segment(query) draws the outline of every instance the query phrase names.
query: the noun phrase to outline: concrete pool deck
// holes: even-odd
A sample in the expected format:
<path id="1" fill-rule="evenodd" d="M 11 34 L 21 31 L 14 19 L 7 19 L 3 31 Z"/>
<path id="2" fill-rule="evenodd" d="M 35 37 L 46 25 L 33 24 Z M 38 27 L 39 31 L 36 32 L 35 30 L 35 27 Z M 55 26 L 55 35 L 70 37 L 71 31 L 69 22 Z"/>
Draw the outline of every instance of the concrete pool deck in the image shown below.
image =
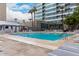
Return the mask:
<path id="1" fill-rule="evenodd" d="M 0 36 L 0 55 L 9 55 L 7 56 L 11 55 L 15 55 L 13 56 L 19 55 L 21 55 L 25 56 L 23 55 L 28 56 L 28 55 L 31 56 L 44 56 L 48 55 L 49 52 L 58 48 L 64 44 L 64 43 L 70 41 L 68 39 L 66 40 L 52 41 L 44 40 L 40 40 L 33 38 L 35 39 L 31 38 L 27 38 L 13 35 L 7 34 L 3 34 L 1 35 Z M 79 34 L 72 36 L 70 42 L 72 39 L 73 38 L 74 38 L 78 36 L 79 38 Z M 69 38 L 70 38 L 70 37 L 69 36 Z"/>
<path id="2" fill-rule="evenodd" d="M 51 53 L 51 50 L 43 48 L 29 44 L 23 43 L 18 41 L 12 40 L 6 38 L 0 37 L 0 56 L 47 56 L 50 51 Z"/>
<path id="3" fill-rule="evenodd" d="M 69 40 L 65 40 L 61 39 L 63 40 L 52 41 L 46 40 L 42 40 L 34 38 L 23 37 L 14 35 L 6 34 L 2 35 L 1 36 L 1 37 L 13 40 L 18 41 L 25 43 L 31 44 L 37 46 L 45 48 L 52 50 L 54 50 L 58 48 L 59 47 L 64 44 L 64 42 L 68 41 Z"/>

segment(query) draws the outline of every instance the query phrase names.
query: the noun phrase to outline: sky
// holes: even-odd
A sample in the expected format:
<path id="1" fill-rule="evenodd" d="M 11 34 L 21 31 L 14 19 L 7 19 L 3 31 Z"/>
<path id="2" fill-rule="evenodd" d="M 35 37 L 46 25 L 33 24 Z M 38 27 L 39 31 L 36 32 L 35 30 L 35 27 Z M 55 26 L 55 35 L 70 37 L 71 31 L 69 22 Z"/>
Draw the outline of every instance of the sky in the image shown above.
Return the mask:
<path id="1" fill-rule="evenodd" d="M 21 21 L 24 20 L 28 21 L 29 17 L 30 19 L 31 17 L 30 13 L 27 12 L 35 5 L 32 3 L 7 3 L 7 9 L 6 10 L 7 14 L 6 12 L 7 16 L 7 20 L 10 21 L 12 21 L 16 18 Z"/>

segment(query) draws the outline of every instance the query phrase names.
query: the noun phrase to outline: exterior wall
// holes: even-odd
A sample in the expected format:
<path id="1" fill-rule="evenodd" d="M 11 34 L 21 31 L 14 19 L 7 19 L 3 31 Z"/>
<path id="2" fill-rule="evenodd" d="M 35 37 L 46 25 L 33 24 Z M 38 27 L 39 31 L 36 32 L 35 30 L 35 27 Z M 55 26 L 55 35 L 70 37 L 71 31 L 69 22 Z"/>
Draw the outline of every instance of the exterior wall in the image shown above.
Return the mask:
<path id="1" fill-rule="evenodd" d="M 34 14 L 36 14 L 35 19 L 38 20 L 45 20 L 50 21 L 61 20 L 62 12 L 61 14 L 59 6 L 64 5 L 63 11 L 65 12 L 63 12 L 64 16 L 66 16 L 72 13 L 73 13 L 74 9 L 76 8 L 76 4 L 74 3 L 52 3 L 54 4 L 49 3 L 45 3 L 43 4 L 37 4 L 36 6 L 37 12 Z"/>
<path id="2" fill-rule="evenodd" d="M 38 20 L 42 20 L 42 3 L 41 3 L 39 4 L 38 4 L 35 6 L 37 10 L 35 13 L 35 19 Z"/>
<path id="3" fill-rule="evenodd" d="M 42 3 L 42 4 L 37 4 L 37 5 L 35 5 L 37 10 L 35 14 L 35 20 L 46 21 L 44 22 L 48 28 L 48 24 L 49 26 L 53 26 L 54 29 L 56 27 L 56 29 L 58 29 L 58 27 L 60 28 L 62 28 L 61 24 L 62 25 L 62 21 L 61 21 L 62 20 L 62 12 L 61 12 L 61 9 L 60 6 L 62 6 L 63 5 L 65 7 L 63 8 L 63 17 L 65 17 L 66 16 L 72 14 L 74 10 L 77 6 L 75 3 Z M 58 24 L 61 26 L 58 26 Z M 40 27 L 41 25 L 39 25 Z M 45 22 L 46 22 L 46 23 Z M 55 25 L 54 25 L 55 24 Z M 57 25 L 57 26 L 56 26 Z M 44 27 L 45 27 L 45 26 Z"/>
<path id="4" fill-rule="evenodd" d="M 5 21 L 6 19 L 6 3 L 0 3 L 0 21 Z"/>

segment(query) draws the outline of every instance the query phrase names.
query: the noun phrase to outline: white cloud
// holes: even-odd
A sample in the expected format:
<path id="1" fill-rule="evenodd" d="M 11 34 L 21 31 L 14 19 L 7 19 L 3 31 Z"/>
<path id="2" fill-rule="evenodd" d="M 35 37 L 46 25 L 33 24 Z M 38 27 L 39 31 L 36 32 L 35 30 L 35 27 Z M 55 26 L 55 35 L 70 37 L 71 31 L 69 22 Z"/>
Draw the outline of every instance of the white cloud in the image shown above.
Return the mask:
<path id="1" fill-rule="evenodd" d="M 22 6 L 15 4 L 17 3 L 9 3 L 8 2 L 7 7 L 13 11 L 17 12 L 16 11 L 23 13 L 21 12 L 26 11 L 25 13 L 32 7 L 30 5 L 26 4 L 20 5 Z M 25 9 L 26 9 L 26 10 L 25 11 Z"/>
<path id="2" fill-rule="evenodd" d="M 28 5 L 23 5 L 18 9 L 27 8 L 25 9 L 29 9 L 32 8 Z"/>
<path id="3" fill-rule="evenodd" d="M 15 12 L 11 10 L 7 7 L 6 14 L 8 15 L 6 17 L 8 21 L 12 21 L 16 18 L 20 21 L 24 20 L 23 19 L 27 21 L 30 21 L 28 19 L 32 16 L 28 13 L 22 14 L 24 13 L 19 12 Z"/>

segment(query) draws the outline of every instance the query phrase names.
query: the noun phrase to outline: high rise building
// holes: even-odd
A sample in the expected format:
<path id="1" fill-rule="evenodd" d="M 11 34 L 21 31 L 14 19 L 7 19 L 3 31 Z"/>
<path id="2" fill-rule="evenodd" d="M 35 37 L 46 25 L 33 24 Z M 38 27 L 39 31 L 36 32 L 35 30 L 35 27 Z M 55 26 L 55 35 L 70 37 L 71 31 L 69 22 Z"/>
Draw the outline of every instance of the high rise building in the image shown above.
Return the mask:
<path id="1" fill-rule="evenodd" d="M 0 3 L 0 21 L 5 21 L 6 19 L 6 3 Z"/>
<path id="2" fill-rule="evenodd" d="M 69 15 L 73 13 L 73 12 L 77 6 L 77 4 L 73 3 L 51 3 L 53 4 L 49 3 L 39 3 L 41 4 L 36 4 L 35 6 L 37 10 L 35 14 L 35 20 L 40 20 L 45 22 L 40 23 L 39 27 L 40 25 L 42 29 L 43 28 L 50 29 L 50 28 L 57 29 L 61 29 L 62 27 L 62 19 L 64 19 L 64 17 Z"/>

